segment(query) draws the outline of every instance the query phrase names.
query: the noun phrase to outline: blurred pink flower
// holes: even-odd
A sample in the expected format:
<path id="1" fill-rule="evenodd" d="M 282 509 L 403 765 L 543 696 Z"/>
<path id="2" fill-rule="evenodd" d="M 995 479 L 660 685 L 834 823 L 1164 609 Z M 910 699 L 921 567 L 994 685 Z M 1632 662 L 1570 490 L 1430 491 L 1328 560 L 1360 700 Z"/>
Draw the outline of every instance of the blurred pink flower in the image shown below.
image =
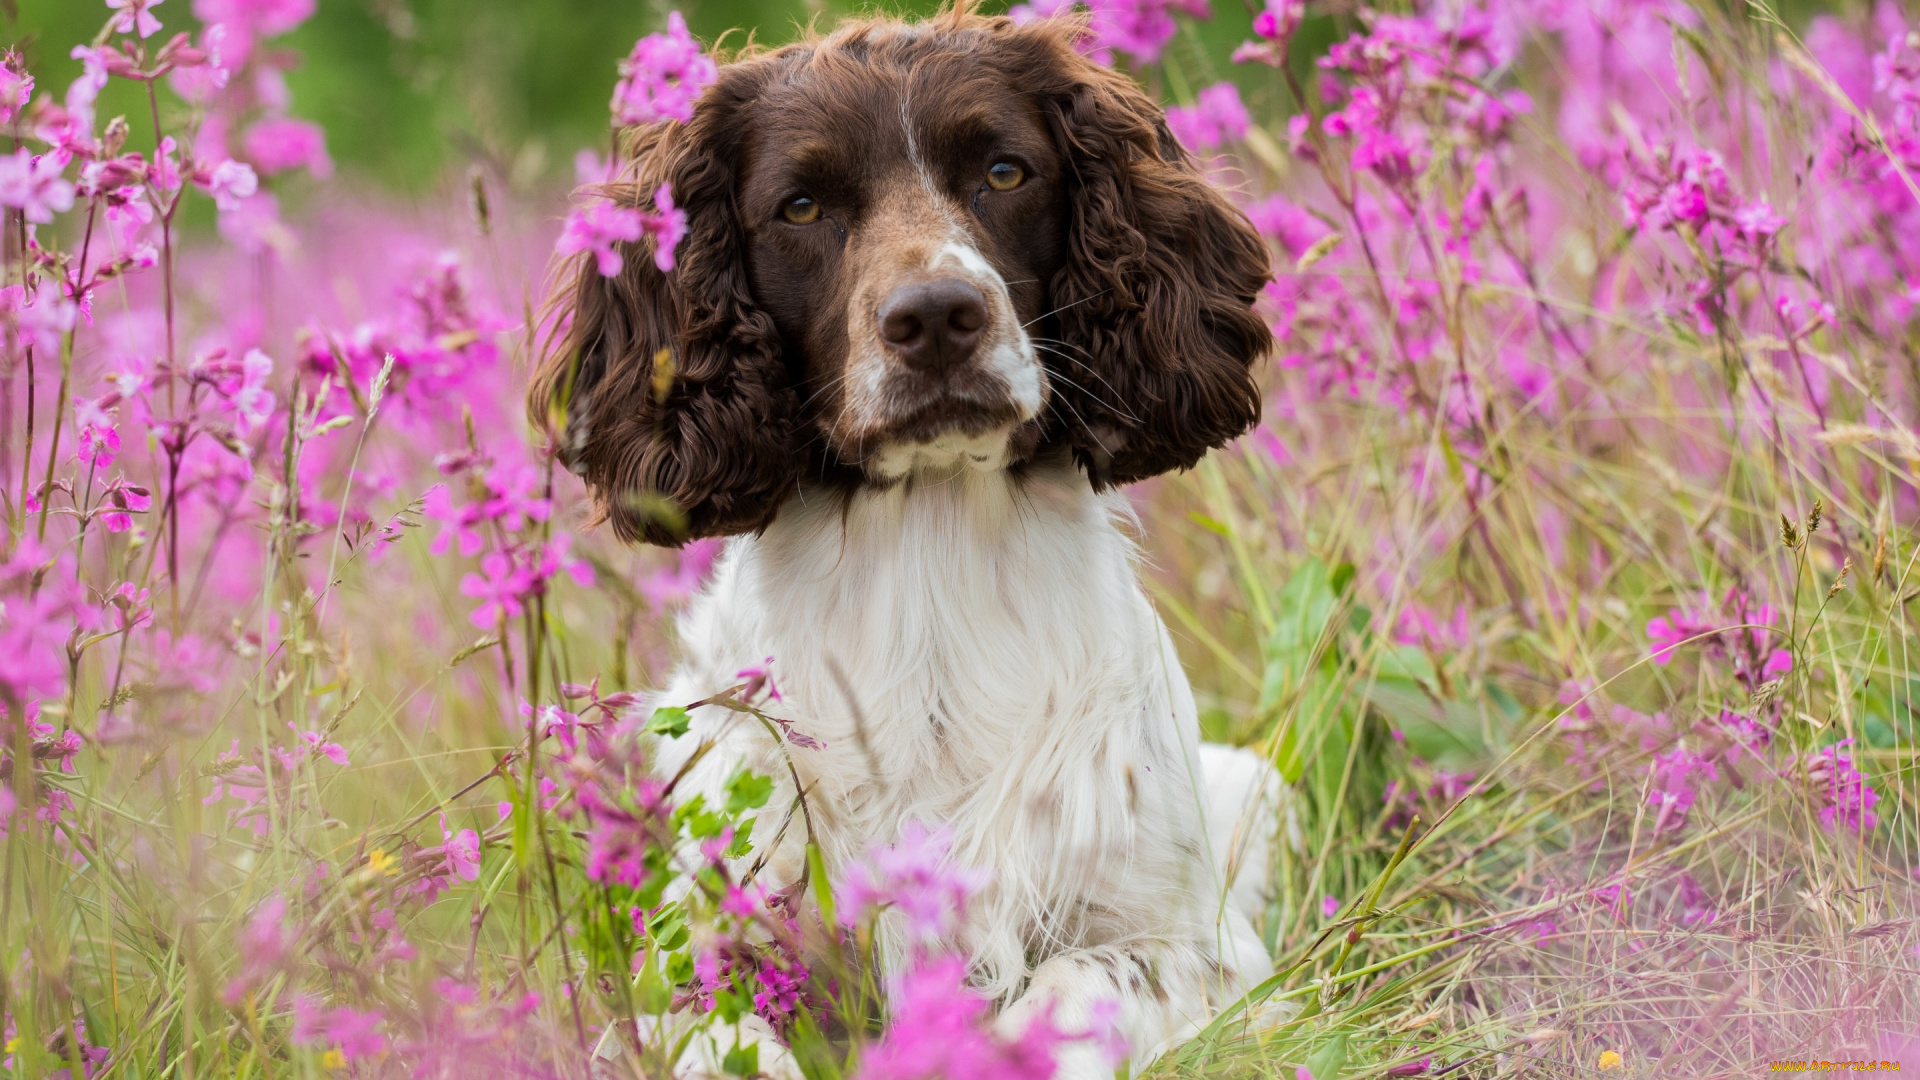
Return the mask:
<path id="1" fill-rule="evenodd" d="M 264 983 L 290 960 L 299 933 L 286 923 L 287 905 L 277 893 L 262 902 L 237 936 L 236 944 L 240 959 L 240 971 L 222 992 L 222 1000 L 231 1007 L 239 1004 L 249 992 Z"/>
<path id="2" fill-rule="evenodd" d="M 294 1000 L 295 1023 L 290 1035 L 296 1044 L 333 1043 L 338 1047 L 346 1061 L 371 1060 L 380 1056 L 386 1050 L 387 1040 L 378 1032 L 384 1018 L 378 1011 L 360 1011 L 347 1008 L 324 1009 L 316 999 L 305 995 L 297 995 Z"/>
<path id="3" fill-rule="evenodd" d="M 610 107 L 617 125 L 648 124 L 663 120 L 692 121 L 693 106 L 701 91 L 718 78 L 717 64 L 690 34 L 683 16 L 678 10 L 669 12 L 667 31 L 643 36 L 619 66 L 620 77 Z"/>
<path id="4" fill-rule="evenodd" d="M 1733 219 L 1737 232 L 1757 243 L 1779 232 L 1787 223 L 1786 219 L 1775 211 L 1767 200 L 1759 200 L 1741 206 L 1734 212 Z"/>
<path id="5" fill-rule="evenodd" d="M 1098 62 L 1111 65 L 1115 50 L 1128 53 L 1143 63 L 1155 63 L 1178 28 L 1173 16 L 1176 10 L 1198 19 L 1210 19 L 1211 13 L 1207 0 L 1085 0 L 1089 12 L 1088 35 L 1081 47 Z M 1017 23 L 1058 16 L 1075 7 L 1075 0 L 1033 0 L 1010 8 L 1009 14 Z"/>
<path id="6" fill-rule="evenodd" d="M 242 436 L 249 435 L 267 422 L 271 417 L 275 407 L 275 398 L 267 383 L 273 371 L 274 361 L 259 349 L 250 349 L 242 359 L 240 380 L 228 390 L 237 420 L 236 427 Z"/>
<path id="7" fill-rule="evenodd" d="M 243 201 L 252 197 L 259 191 L 258 178 L 251 166 L 245 163 L 229 159 L 220 162 L 205 174 L 204 179 L 196 177 L 214 199 L 218 208 L 223 211 L 237 211 Z"/>
<path id="8" fill-rule="evenodd" d="M 1325 895 L 1320 906 L 1323 917 L 1331 919 L 1338 914 L 1342 906 L 1342 902 L 1337 896 Z"/>
<path id="9" fill-rule="evenodd" d="M 332 162 L 327 152 L 324 131 L 315 124 L 287 117 L 263 119 L 248 130 L 243 143 L 247 156 L 259 171 L 269 176 L 299 168 L 306 168 L 317 178 L 324 179 L 332 175 Z"/>
<path id="10" fill-rule="evenodd" d="M 1878 819 L 1874 809 L 1880 797 L 1855 766 L 1851 755 L 1839 752 L 1854 741 L 1847 739 L 1801 758 L 1811 793 L 1823 805 L 1819 815 L 1822 825 L 1830 832 L 1841 824 L 1859 833 L 1874 830 Z"/>
<path id="11" fill-rule="evenodd" d="M 276 748 L 275 752 L 283 767 L 291 771 L 315 756 L 323 757 L 341 767 L 348 767 L 350 763 L 347 751 L 339 744 L 328 740 L 322 731 L 300 731 L 290 720 L 286 726 L 295 734 L 295 745 L 292 753 Z"/>
<path id="12" fill-rule="evenodd" d="M 141 39 L 149 38 L 162 29 L 162 23 L 149 11 L 165 0 L 105 0 L 108 8 L 120 13 L 109 21 L 114 31 L 121 34 L 130 34 L 136 31 Z"/>
<path id="13" fill-rule="evenodd" d="M 909 936 L 922 943 L 950 935 L 960 928 L 968 901 L 990 882 L 990 870 L 953 866 L 949 859 L 953 835 L 951 825 L 932 830 L 916 820 L 903 824 L 897 844 L 875 845 L 848 867 L 841 889 L 840 920 L 850 926 L 867 914 L 891 905 L 904 915 Z"/>
<path id="14" fill-rule="evenodd" d="M 1646 632 L 1650 641 L 1655 646 L 1652 658 L 1655 664 L 1664 666 L 1671 663 L 1674 650 L 1682 644 L 1712 631 L 1715 627 L 1693 612 L 1683 609 L 1675 609 L 1667 615 L 1654 617 L 1646 625 Z"/>
<path id="15" fill-rule="evenodd" d="M 483 556 L 478 573 L 465 574 L 459 584 L 462 595 L 483 601 L 469 616 L 476 627 L 490 629 L 503 619 L 519 617 L 524 611 L 523 599 L 529 594 L 534 576 L 505 552 L 495 551 Z"/>
<path id="16" fill-rule="evenodd" d="M 1169 127 L 1182 144 L 1194 151 L 1210 150 L 1245 137 L 1252 122 L 1235 85 L 1222 81 L 1198 92 L 1195 106 L 1173 106 L 1166 109 L 1166 119 Z"/>
<path id="17" fill-rule="evenodd" d="M 98 399 L 75 397 L 73 402 L 74 420 L 79 442 L 78 460 L 101 470 L 109 468 L 120 448 L 120 437 L 114 425 L 113 416 L 99 405 Z"/>
<path id="18" fill-rule="evenodd" d="M 610 182 L 615 176 L 616 161 L 602 156 L 590 148 L 584 148 L 576 153 L 574 160 L 576 184 L 580 186 L 598 185 Z"/>
<path id="19" fill-rule="evenodd" d="M 1246 205 L 1245 211 L 1257 230 L 1264 236 L 1278 243 L 1286 255 L 1297 256 L 1331 233 L 1326 224 L 1293 201 L 1281 195 L 1272 195 Z"/>
<path id="20" fill-rule="evenodd" d="M 1054 1076 L 1056 1047 L 1072 1038 L 1054 1026 L 1050 1012 L 1036 1015 L 1017 1039 L 1003 1041 L 993 1033 L 986 1017 L 990 1002 L 966 987 L 967 963 L 962 956 L 946 956 L 914 967 L 889 981 L 889 1022 L 881 1039 L 864 1052 L 855 1080 L 1047 1080 Z"/>
<path id="21" fill-rule="evenodd" d="M 228 25 L 254 36 L 273 37 L 289 32 L 308 19 L 315 12 L 316 0 L 194 0 L 193 12 L 203 23 Z"/>
<path id="22" fill-rule="evenodd" d="M 1718 770 L 1712 762 L 1698 754 L 1677 747 L 1668 753 L 1656 757 L 1650 767 L 1652 779 L 1648 802 L 1657 809 L 1653 827 L 1656 833 L 1683 826 L 1697 797 L 1695 776 L 1708 780 L 1718 780 Z"/>
<path id="23" fill-rule="evenodd" d="M 9 53 L 0 65 L 0 124 L 10 124 L 32 98 L 35 82 L 33 76 L 17 67 L 18 62 L 16 54 Z"/>
<path id="24" fill-rule="evenodd" d="M 1269 41 L 1286 42 L 1298 28 L 1304 14 L 1304 0 L 1266 0 L 1264 7 L 1253 19 L 1252 28 L 1256 35 Z"/>
<path id="25" fill-rule="evenodd" d="M 692 598 L 710 577 L 713 564 L 724 544 L 718 538 L 703 538 L 689 543 L 676 552 L 671 552 L 672 565 L 657 570 L 639 582 L 638 589 L 656 611 L 680 606 Z"/>
<path id="26" fill-rule="evenodd" d="M 29 223 L 51 223 L 55 214 L 67 212 L 74 205 L 75 185 L 64 178 L 65 161 L 55 155 L 35 155 L 23 148 L 9 155 L 0 156 L 0 205 L 21 209 Z"/>

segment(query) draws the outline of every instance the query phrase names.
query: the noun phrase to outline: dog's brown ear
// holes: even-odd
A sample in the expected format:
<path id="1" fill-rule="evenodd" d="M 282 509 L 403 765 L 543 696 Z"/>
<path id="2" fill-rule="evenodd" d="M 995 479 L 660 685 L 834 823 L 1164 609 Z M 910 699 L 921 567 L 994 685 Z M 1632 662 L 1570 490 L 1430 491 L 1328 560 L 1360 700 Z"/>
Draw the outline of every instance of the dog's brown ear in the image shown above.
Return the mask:
<path id="1" fill-rule="evenodd" d="M 775 325 L 752 301 L 743 260 L 744 240 L 735 205 L 735 165 L 740 116 L 753 91 L 748 74 L 730 67 L 702 98 L 690 123 L 661 125 L 633 133 L 622 178 L 604 191 L 622 206 L 648 206 L 662 184 L 670 184 L 672 200 L 688 217 L 672 272 L 658 270 L 650 242 L 624 245 L 621 273 L 603 277 L 590 252 L 563 266 L 551 345 L 528 390 L 530 417 L 551 434 L 561 461 L 587 481 L 599 514 L 621 538 L 675 547 L 696 538 L 756 531 L 768 524 L 801 476 L 795 436 L 798 398 L 789 382 Z"/>
<path id="2" fill-rule="evenodd" d="M 1049 360 L 1066 377 L 1056 381 L 1056 416 L 1096 486 L 1124 483 L 1194 465 L 1208 449 L 1223 445 L 1257 423 L 1261 397 L 1249 369 L 1272 345 L 1272 334 L 1251 307 L 1271 272 L 1268 250 L 1243 213 L 1204 180 L 1167 129 L 1161 109 L 1128 76 L 1093 64 L 1062 43 L 1051 63 L 1057 74 L 1044 101 L 1068 167 L 1070 230 L 1067 262 L 1051 282 L 1050 306 L 1064 347 Z"/>

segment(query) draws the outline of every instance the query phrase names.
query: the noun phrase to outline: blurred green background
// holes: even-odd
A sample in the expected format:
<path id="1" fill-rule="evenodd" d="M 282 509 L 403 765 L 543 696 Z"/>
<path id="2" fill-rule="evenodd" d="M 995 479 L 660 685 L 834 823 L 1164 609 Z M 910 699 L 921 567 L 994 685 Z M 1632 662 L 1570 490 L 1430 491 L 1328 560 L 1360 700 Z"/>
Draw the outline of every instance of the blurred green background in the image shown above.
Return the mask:
<path id="1" fill-rule="evenodd" d="M 302 54 L 300 66 L 288 74 L 296 114 L 326 127 L 331 153 L 342 168 L 401 191 L 418 192 L 441 183 L 451 170 L 481 160 L 521 185 L 571 176 L 571 157 L 581 147 L 606 145 L 607 106 L 619 62 L 639 36 L 662 28 L 673 0 L 319 0 L 316 16 L 278 43 Z M 91 40 L 109 15 L 102 0 L 0 0 L 8 19 L 7 38 L 25 52 L 43 93 L 61 94 L 80 68 L 68 55 L 74 45 Z M 763 44 L 790 41 L 816 16 L 827 26 L 849 13 L 877 8 L 857 0 L 683 0 L 679 5 L 695 34 L 710 43 L 732 30 L 728 44 L 739 44 L 748 31 Z M 1204 84 L 1226 73 L 1225 56 L 1249 35 L 1250 15 L 1242 0 L 1216 0 L 1213 21 L 1184 29 L 1167 89 L 1184 98 L 1186 83 Z M 117 79 L 101 100 L 102 119 L 122 112 L 135 120 L 135 146 L 143 142 L 146 105 L 137 88 Z M 168 29 L 196 28 L 189 0 L 169 0 L 154 10 Z M 876 10 L 921 15 L 939 6 L 939 0 L 899 0 Z M 1005 10 L 1005 0 L 986 0 L 984 11 Z"/>

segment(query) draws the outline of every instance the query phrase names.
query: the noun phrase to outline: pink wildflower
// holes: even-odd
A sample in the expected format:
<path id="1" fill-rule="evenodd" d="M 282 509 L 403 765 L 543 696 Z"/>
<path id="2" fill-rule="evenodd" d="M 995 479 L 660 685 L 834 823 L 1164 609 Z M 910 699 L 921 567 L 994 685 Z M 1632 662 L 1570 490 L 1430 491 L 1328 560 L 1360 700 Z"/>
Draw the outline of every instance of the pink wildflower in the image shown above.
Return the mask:
<path id="1" fill-rule="evenodd" d="M 493 628 L 500 620 L 520 616 L 525 610 L 522 601 L 529 593 L 532 583 L 532 575 L 525 567 L 518 565 L 507 553 L 495 551 L 488 554 L 482 559 L 479 573 L 468 573 L 461 579 L 460 588 L 461 594 L 483 601 L 471 614 L 472 623 L 483 629 Z"/>
<path id="2" fill-rule="evenodd" d="M 695 595 L 710 576 L 713 564 L 723 544 L 713 537 L 692 541 L 672 555 L 673 565 L 656 571 L 639 582 L 639 592 L 657 612 L 683 605 Z"/>
<path id="3" fill-rule="evenodd" d="M 244 201 L 254 196 L 258 191 L 258 177 L 251 166 L 235 160 L 226 160 L 218 163 L 199 181 L 214 199 L 219 210 L 229 212 L 239 210 Z"/>
<path id="4" fill-rule="evenodd" d="M 300 994 L 294 1001 L 295 1022 L 291 1035 L 294 1042 L 301 1044 L 334 1043 L 348 1062 L 375 1059 L 385 1051 L 387 1042 L 378 1030 L 384 1019 L 378 1011 L 359 1011 L 347 1008 L 324 1010 L 315 999 Z"/>
<path id="5" fill-rule="evenodd" d="M 1290 39 L 1302 20 L 1304 13 L 1304 0 L 1267 0 L 1263 10 L 1254 17 L 1252 28 L 1256 35 L 1269 41 L 1285 42 Z"/>
<path id="6" fill-rule="evenodd" d="M 194 0 L 193 12 L 203 23 L 228 25 L 249 35 L 263 38 L 279 36 L 292 30 L 311 17 L 316 7 L 316 0 Z"/>
<path id="7" fill-rule="evenodd" d="M 241 970 L 223 991 L 222 1000 L 230 1006 L 239 1004 L 246 994 L 263 983 L 287 962 L 298 936 L 297 932 L 286 924 L 287 904 L 276 894 L 261 903 L 240 933 L 236 943 L 241 961 Z"/>
<path id="8" fill-rule="evenodd" d="M 736 678 L 743 680 L 744 684 L 741 694 L 742 698 L 749 702 L 755 702 L 764 699 L 774 701 L 783 700 L 771 674 L 772 657 L 768 657 L 762 664 L 741 670 L 736 673 Z"/>
<path id="9" fill-rule="evenodd" d="M 1777 233 L 1787 224 L 1786 219 L 1777 213 L 1767 200 L 1759 200 L 1739 207 L 1733 214 L 1736 231 L 1756 244 Z"/>
<path id="10" fill-rule="evenodd" d="M 304 167 L 317 178 L 325 179 L 332 174 L 332 162 L 327 152 L 324 132 L 315 124 L 291 118 L 279 117 L 260 121 L 247 132 L 244 141 L 246 154 L 256 168 L 269 176 Z"/>
<path id="11" fill-rule="evenodd" d="M 904 914 L 909 935 L 921 941 L 941 938 L 957 930 L 964 917 L 967 902 L 987 884 L 991 876 L 988 870 L 954 867 L 948 862 L 953 836 L 950 825 L 932 831 L 915 820 L 902 826 L 899 842 L 891 846 L 876 845 L 849 867 L 842 891 L 841 920 L 851 926 L 864 914 L 891 905 Z"/>
<path id="12" fill-rule="evenodd" d="M 694 103 L 703 89 L 718 78 L 717 64 L 690 34 L 680 11 L 669 12 L 667 31 L 643 36 L 619 66 L 620 75 L 610 107 L 617 125 L 648 124 L 663 120 L 692 121 Z"/>
<path id="13" fill-rule="evenodd" d="M 35 82 L 32 75 L 16 68 L 17 58 L 16 54 L 9 53 L 0 65 L 0 124 L 11 123 L 32 98 Z"/>
<path id="14" fill-rule="evenodd" d="M 687 215 L 674 204 L 670 185 L 663 183 L 655 192 L 653 198 L 656 211 L 642 216 L 643 232 L 654 239 L 654 261 L 662 273 L 673 271 L 676 263 L 676 251 L 687 230 Z"/>
<path id="15" fill-rule="evenodd" d="M 1690 810 L 1697 798 L 1695 774 L 1707 780 L 1718 780 L 1718 768 L 1708 759 L 1684 749 L 1677 748 L 1656 758 L 1650 767 L 1653 779 L 1648 801 L 1656 810 L 1654 829 L 1656 833 L 1684 825 Z"/>
<path id="16" fill-rule="evenodd" d="M 111 414 L 100 406 L 98 400 L 76 397 L 73 402 L 75 427 L 78 431 L 78 460 L 102 470 L 110 467 L 120 448 L 120 439 Z"/>
<path id="17" fill-rule="evenodd" d="M 1850 754 L 1844 754 L 1839 751 L 1853 741 L 1848 739 L 1805 757 L 1802 762 L 1812 793 L 1823 805 L 1819 815 L 1823 827 L 1830 831 L 1843 824 L 1859 834 L 1874 829 L 1878 822 L 1874 809 L 1880 797 L 1854 765 Z"/>
<path id="18" fill-rule="evenodd" d="M 1037 1015 L 1017 1040 L 1005 1041 L 995 1037 L 985 1019 L 989 1001 L 965 987 L 967 964 L 962 956 L 950 956 L 917 966 L 890 981 L 889 1003 L 891 1018 L 881 1040 L 864 1054 L 855 1080 L 1048 1080 L 1054 1075 L 1056 1047 L 1069 1038 L 1053 1025 L 1050 1014 Z"/>
<path id="19" fill-rule="evenodd" d="M 160 21 L 149 11 L 165 0 L 106 0 L 107 8 L 120 12 L 110 22 L 114 31 L 123 34 L 137 33 L 141 39 L 150 38 L 162 28 Z"/>
<path id="20" fill-rule="evenodd" d="M 647 232 L 644 216 L 638 209 L 618 207 L 604 200 L 596 199 L 577 207 L 567 216 L 555 250 L 564 255 L 590 251 L 594 254 L 599 273 L 605 277 L 616 277 L 624 269 L 624 258 L 618 244 L 636 242 Z"/>
<path id="21" fill-rule="evenodd" d="M 228 391 L 237 419 L 236 427 L 242 436 L 249 435 L 267 422 L 274 411 L 275 399 L 267 384 L 274 367 L 273 359 L 257 349 L 251 349 L 242 359 L 240 381 Z"/>
<path id="22" fill-rule="evenodd" d="M 24 148 L 0 157 L 0 204 L 21 210 L 29 222 L 49 224 L 56 214 L 70 210 L 74 203 L 75 185 L 64 178 L 65 162 L 55 155 L 35 155 Z"/>
<path id="23" fill-rule="evenodd" d="M 1209 150 L 1245 137 L 1252 121 L 1233 83 L 1221 82 L 1200 91 L 1192 107 L 1174 106 L 1166 110 L 1167 123 L 1180 142 L 1192 150 Z"/>

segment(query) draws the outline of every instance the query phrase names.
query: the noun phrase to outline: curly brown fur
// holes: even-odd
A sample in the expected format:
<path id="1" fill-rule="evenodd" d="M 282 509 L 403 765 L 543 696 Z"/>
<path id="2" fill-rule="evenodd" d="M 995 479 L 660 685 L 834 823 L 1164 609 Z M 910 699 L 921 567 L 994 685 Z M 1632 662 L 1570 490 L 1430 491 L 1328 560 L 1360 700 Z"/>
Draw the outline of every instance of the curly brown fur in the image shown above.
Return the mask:
<path id="1" fill-rule="evenodd" d="M 763 529 L 802 481 L 893 482 L 872 468 L 888 444 L 936 438 L 947 427 L 970 436 L 1011 422 L 1009 462 L 1069 449 L 1096 486 L 1119 484 L 1189 466 L 1257 421 L 1260 399 L 1249 368 L 1271 342 L 1251 304 L 1269 274 L 1266 249 L 1243 215 L 1207 184 L 1170 136 L 1159 108 L 1125 75 L 1098 66 L 1073 49 L 1085 26 L 1074 19 L 1021 24 L 955 10 L 916 27 L 885 19 L 851 22 L 830 35 L 735 59 L 700 99 L 692 122 L 647 128 L 631 138 L 627 179 L 606 191 L 624 205 L 638 205 L 665 181 L 690 220 L 676 270 L 663 275 L 635 244 L 619 277 L 603 279 L 585 257 L 567 267 L 561 335 L 534 377 L 529 404 L 536 423 L 553 427 L 561 459 L 584 478 L 619 536 L 661 544 Z M 927 228 L 951 222 L 992 267 L 1001 329 L 1043 352 L 1042 411 L 1023 423 L 980 363 L 937 377 L 888 372 L 885 385 L 862 393 L 852 376 L 872 320 L 874 298 L 924 265 Z M 982 147 L 1013 147 L 1033 173 L 1025 190 L 984 200 L 966 186 Z M 811 233 L 776 220 L 789 177 L 804 177 L 831 212 Z M 656 373 L 655 356 L 666 355 L 673 371 Z"/>

